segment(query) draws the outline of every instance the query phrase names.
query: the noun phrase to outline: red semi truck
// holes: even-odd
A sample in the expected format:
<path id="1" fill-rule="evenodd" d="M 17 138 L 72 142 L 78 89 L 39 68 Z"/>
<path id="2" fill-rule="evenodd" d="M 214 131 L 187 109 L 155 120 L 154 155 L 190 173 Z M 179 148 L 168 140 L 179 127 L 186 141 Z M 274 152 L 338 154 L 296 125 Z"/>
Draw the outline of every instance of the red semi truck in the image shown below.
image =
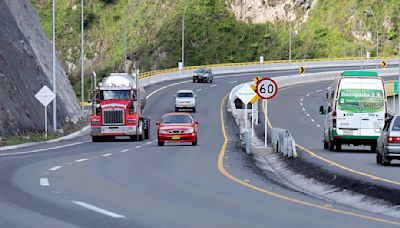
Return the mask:
<path id="1" fill-rule="evenodd" d="M 106 140 L 115 139 L 116 136 L 128 136 L 133 140 L 141 140 L 149 138 L 150 128 L 150 119 L 143 116 L 142 111 L 144 107 L 146 100 L 145 92 L 143 88 L 139 87 L 138 81 L 136 75 L 132 75 L 125 73 L 111 73 L 111 75 L 103 79 L 95 89 L 93 92 L 92 111 L 91 118 L 91 133 L 92 141 L 95 142 Z"/>

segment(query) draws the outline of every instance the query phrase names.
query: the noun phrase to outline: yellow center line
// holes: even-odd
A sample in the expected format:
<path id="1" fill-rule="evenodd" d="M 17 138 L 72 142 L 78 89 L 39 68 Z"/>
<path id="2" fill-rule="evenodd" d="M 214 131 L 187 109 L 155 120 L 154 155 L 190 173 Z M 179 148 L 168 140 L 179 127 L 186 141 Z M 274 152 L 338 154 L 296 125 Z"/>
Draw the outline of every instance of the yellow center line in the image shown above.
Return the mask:
<path id="1" fill-rule="evenodd" d="M 334 166 L 343 170 L 366 177 L 370 178 L 371 179 L 393 184 L 398 185 L 400 185 L 400 182 L 388 179 L 373 175 L 369 174 L 359 171 L 353 169 L 339 164 L 335 162 L 323 157 L 299 144 L 296 144 L 296 148 L 297 147 L 301 149 L 305 152 L 314 157 L 322 161 L 327 163 L 332 166 Z M 272 124 L 271 124 L 269 119 L 267 116 L 267 122 L 269 127 L 272 128 Z M 263 107 L 263 111 L 265 114 L 265 101 L 262 103 Z"/>
<path id="2" fill-rule="evenodd" d="M 223 110 L 225 101 L 228 95 L 226 95 L 223 99 L 220 106 L 220 110 L 221 128 L 224 139 L 224 142 L 220 151 L 218 158 L 217 166 L 220 173 L 229 179 L 239 184 L 247 187 L 254 190 L 279 199 L 310 207 L 328 211 L 346 215 L 359 218 L 368 220 L 378 222 L 395 225 L 400 225 L 400 222 L 370 216 L 356 213 L 348 211 L 328 207 L 324 204 L 325 205 L 320 205 L 305 201 L 300 200 L 276 193 L 260 187 L 258 187 L 242 180 L 234 176 L 227 171 L 224 166 L 224 158 L 228 142 L 228 140 L 225 128 L 224 117 Z"/>

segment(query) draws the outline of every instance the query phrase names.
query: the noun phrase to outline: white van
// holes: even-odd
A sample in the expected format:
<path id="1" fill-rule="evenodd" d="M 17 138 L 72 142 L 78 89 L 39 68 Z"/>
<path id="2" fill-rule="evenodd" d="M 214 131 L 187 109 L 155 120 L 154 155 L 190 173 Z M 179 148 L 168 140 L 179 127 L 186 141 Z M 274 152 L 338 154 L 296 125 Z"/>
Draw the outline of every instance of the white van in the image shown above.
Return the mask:
<path id="1" fill-rule="evenodd" d="M 328 89 L 327 96 L 327 107 L 321 106 L 320 113 L 326 115 L 324 126 L 324 149 L 340 151 L 343 144 L 362 145 L 370 145 L 372 151 L 376 151 L 377 140 L 384 125 L 385 117 L 387 110 L 387 101 L 384 89 L 384 81 L 378 76 L 376 72 L 358 71 L 344 71 L 341 75 Z"/>

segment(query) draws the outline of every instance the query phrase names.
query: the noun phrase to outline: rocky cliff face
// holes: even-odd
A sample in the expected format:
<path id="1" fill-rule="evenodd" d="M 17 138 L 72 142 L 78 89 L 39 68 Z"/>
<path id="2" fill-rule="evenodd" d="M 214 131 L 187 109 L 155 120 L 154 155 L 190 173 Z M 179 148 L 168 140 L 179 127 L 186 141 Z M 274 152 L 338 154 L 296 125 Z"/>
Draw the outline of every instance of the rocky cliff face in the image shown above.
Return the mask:
<path id="1" fill-rule="evenodd" d="M 300 19 L 306 19 L 309 11 L 313 8 L 317 0 L 228 0 L 229 10 L 234 13 L 237 20 L 242 21 L 249 23 L 264 23 L 269 22 L 284 21 Z M 298 10 L 304 13 L 300 15 L 295 13 Z"/>
<path id="2" fill-rule="evenodd" d="M 0 51 L 0 135 L 20 133 L 27 131 L 31 131 L 42 130 L 44 125 L 44 108 L 36 99 L 34 95 L 45 85 L 52 89 L 52 66 L 52 57 L 51 44 L 46 38 L 40 24 L 36 13 L 29 0 L 8 0 L 0 2 L 0 42 L 1 46 Z M 57 62 L 57 70 L 56 74 L 58 91 L 57 92 L 57 117 L 59 125 L 58 127 L 62 127 L 65 122 L 77 122 L 81 116 L 75 95 L 65 73 Z M 51 104 L 48 111 L 49 126 L 51 126 L 52 113 Z"/>

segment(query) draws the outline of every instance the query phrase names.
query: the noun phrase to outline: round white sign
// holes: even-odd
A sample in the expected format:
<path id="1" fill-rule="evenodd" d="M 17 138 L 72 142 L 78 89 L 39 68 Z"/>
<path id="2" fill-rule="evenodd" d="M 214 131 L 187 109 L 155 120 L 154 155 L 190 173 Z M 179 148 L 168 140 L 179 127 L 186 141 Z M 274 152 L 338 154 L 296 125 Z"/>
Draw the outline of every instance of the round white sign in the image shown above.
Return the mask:
<path id="1" fill-rule="evenodd" d="M 276 94 L 278 90 L 278 87 L 275 81 L 270 78 L 262 78 L 257 84 L 256 88 L 257 88 L 256 92 L 260 98 L 265 99 L 269 99 L 273 98 Z"/>

